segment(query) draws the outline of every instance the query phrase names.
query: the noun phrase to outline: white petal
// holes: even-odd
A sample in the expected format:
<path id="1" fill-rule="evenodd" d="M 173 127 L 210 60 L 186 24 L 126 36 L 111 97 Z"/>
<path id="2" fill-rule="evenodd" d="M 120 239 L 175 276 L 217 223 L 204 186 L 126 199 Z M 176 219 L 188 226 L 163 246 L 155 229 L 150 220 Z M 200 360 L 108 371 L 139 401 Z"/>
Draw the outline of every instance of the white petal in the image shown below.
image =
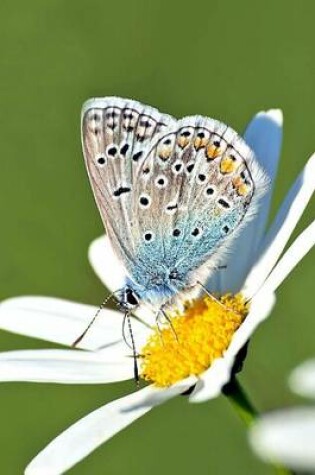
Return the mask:
<path id="1" fill-rule="evenodd" d="M 277 289 L 294 268 L 311 249 L 315 243 L 315 221 L 312 222 L 298 237 L 285 253 L 275 267 L 264 283 L 262 289 L 273 292 Z"/>
<path id="2" fill-rule="evenodd" d="M 250 338 L 260 323 L 267 318 L 270 314 L 275 302 L 275 295 L 266 293 L 259 293 L 252 301 L 250 312 L 243 323 L 235 333 L 229 346 L 222 358 L 219 358 L 212 364 L 210 368 L 201 375 L 194 391 L 190 397 L 190 402 L 202 402 L 217 397 L 221 392 L 223 386 L 230 380 L 231 372 L 236 356 Z"/>
<path id="3" fill-rule="evenodd" d="M 88 254 L 89 260 L 96 274 L 107 288 L 112 292 L 119 290 L 124 286 L 126 277 L 126 271 L 114 252 L 107 236 L 103 235 L 92 242 L 89 248 Z"/>
<path id="4" fill-rule="evenodd" d="M 293 185 L 282 205 L 267 235 L 262 244 L 262 256 L 252 270 L 246 280 L 243 291 L 250 299 L 261 286 L 275 265 L 288 241 L 311 197 L 315 188 L 315 153 L 309 160 L 301 173 Z"/>
<path id="5" fill-rule="evenodd" d="M 58 343 L 70 346 L 77 339 L 87 326 L 97 311 L 97 307 L 81 304 L 59 299 L 43 297 L 17 297 L 5 301 L 0 304 L 0 328 L 9 331 L 24 335 Z M 122 341 L 122 321 L 123 315 L 119 312 L 107 309 L 104 309 L 94 323 L 85 337 L 79 345 L 79 347 L 87 349 L 96 349 L 108 345 L 112 345 Z M 140 327 L 139 322 L 134 322 L 135 333 Z"/>
<path id="6" fill-rule="evenodd" d="M 315 398 L 315 359 L 311 359 L 306 361 L 297 367 L 291 374 L 289 379 L 289 383 L 291 390 L 300 395 L 308 397 Z"/>
<path id="7" fill-rule="evenodd" d="M 160 389 L 150 386 L 108 404 L 100 408 L 89 414 L 71 426 L 56 438 L 42 451 L 36 456 L 26 469 L 25 475 L 59 475 L 63 473 L 88 455 L 94 450 L 147 412 L 153 407 L 164 402 L 188 389 L 191 384 L 190 380 L 166 389 Z"/>
<path id="8" fill-rule="evenodd" d="M 259 248 L 265 229 L 268 218 L 274 182 L 277 172 L 282 142 L 282 127 L 283 119 L 281 110 L 277 109 L 273 109 L 268 111 L 258 113 L 250 123 L 245 133 L 244 138 L 254 151 L 259 162 L 266 172 L 271 181 L 270 189 L 261 200 L 258 212 L 256 217 L 246 225 L 232 246 L 225 264 L 227 268 L 216 273 L 207 285 L 209 289 L 221 291 L 239 291 L 253 263 L 257 258 Z"/>
<path id="9" fill-rule="evenodd" d="M 264 169 L 271 180 L 274 181 L 277 173 L 279 159 L 281 150 L 282 142 L 283 115 L 281 109 L 269 109 L 271 110 L 259 112 L 248 125 L 244 135 L 244 139 L 253 150 L 260 164 Z"/>
<path id="10" fill-rule="evenodd" d="M 86 352 L 78 350 L 27 350 L 7 352 L 0 353 L 0 381 L 23 381 L 66 384 L 97 384 L 121 381 L 133 378 L 133 360 L 126 357 L 114 358 L 106 361 L 101 353 Z"/>
<path id="11" fill-rule="evenodd" d="M 216 359 L 212 364 L 210 368 L 202 374 L 197 382 L 194 390 L 189 398 L 190 402 L 195 403 L 200 403 L 218 397 L 221 393 L 223 386 L 229 382 L 231 375 L 231 369 L 233 365 L 234 359 L 229 356 L 224 357 Z"/>
<path id="12" fill-rule="evenodd" d="M 310 408 L 300 408 L 283 410 L 274 412 L 262 417 L 253 427 L 250 432 L 250 442 L 256 454 L 267 462 L 280 463 L 293 469 L 299 471 L 311 471 L 315 470 L 315 408 Z"/>

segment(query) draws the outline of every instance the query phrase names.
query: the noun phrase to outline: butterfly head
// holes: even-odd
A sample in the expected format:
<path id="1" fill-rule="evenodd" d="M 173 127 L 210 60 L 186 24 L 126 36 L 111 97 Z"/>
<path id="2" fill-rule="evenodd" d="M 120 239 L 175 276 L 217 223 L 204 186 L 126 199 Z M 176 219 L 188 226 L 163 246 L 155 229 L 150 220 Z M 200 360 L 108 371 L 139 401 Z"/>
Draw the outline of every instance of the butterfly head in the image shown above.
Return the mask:
<path id="1" fill-rule="evenodd" d="M 122 310 L 132 310 L 138 307 L 139 305 L 139 298 L 137 294 L 130 286 L 126 286 L 123 290 L 122 293 L 120 303 Z"/>

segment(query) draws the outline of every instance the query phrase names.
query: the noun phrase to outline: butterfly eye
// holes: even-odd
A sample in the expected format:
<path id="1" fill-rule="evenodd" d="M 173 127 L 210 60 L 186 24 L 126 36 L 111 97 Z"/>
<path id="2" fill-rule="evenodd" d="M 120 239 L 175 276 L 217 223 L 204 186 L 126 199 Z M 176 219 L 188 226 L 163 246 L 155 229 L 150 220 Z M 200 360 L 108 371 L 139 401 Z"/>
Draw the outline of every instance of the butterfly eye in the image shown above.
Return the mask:
<path id="1" fill-rule="evenodd" d="M 230 228 L 228 227 L 230 226 L 225 225 L 222 229 L 223 233 L 226 234 L 228 233 Z"/>
<path id="2" fill-rule="evenodd" d="M 174 237 L 178 237 L 181 233 L 181 231 L 177 228 L 175 229 L 174 229 L 172 234 L 173 234 Z"/>
<path id="3" fill-rule="evenodd" d="M 127 304 L 131 307 L 136 307 L 139 303 L 139 301 L 137 296 L 133 290 L 129 288 L 127 288 L 125 292 L 125 299 Z"/>

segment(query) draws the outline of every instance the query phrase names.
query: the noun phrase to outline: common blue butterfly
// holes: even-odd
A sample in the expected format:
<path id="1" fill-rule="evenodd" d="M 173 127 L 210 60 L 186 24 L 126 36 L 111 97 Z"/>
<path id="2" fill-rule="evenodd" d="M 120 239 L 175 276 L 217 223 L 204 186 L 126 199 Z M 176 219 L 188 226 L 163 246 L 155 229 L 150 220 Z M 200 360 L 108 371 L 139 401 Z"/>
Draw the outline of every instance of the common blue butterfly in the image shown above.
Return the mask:
<path id="1" fill-rule="evenodd" d="M 104 224 L 114 250 L 126 269 L 126 284 L 120 295 L 121 305 L 126 309 L 132 309 L 140 303 L 146 303 L 159 310 L 166 304 L 174 302 L 176 297 L 188 292 L 217 269 L 224 253 L 234 238 L 253 213 L 259 197 L 266 189 L 268 180 L 258 164 L 253 152 L 233 129 L 218 120 L 200 116 L 189 116 L 178 120 L 151 107 L 132 100 L 112 97 L 90 99 L 84 104 L 82 112 L 82 141 L 85 160 L 94 195 Z"/>

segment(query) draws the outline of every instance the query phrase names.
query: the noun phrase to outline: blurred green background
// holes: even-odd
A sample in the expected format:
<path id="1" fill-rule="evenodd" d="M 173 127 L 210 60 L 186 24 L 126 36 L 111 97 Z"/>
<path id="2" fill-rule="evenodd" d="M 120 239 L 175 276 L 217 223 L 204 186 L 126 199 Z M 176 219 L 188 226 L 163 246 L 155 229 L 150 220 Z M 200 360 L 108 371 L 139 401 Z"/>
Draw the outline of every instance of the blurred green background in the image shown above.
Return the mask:
<path id="1" fill-rule="evenodd" d="M 141 0 L 118 2 L 98 1 L 19 0 L 0 2 L 1 72 L 0 77 L 1 155 L 0 189 L 1 243 L 1 298 L 24 294 L 50 295 L 97 304 L 104 298 L 104 289 L 90 268 L 87 259 L 87 248 L 91 240 L 102 234 L 102 226 L 90 189 L 81 154 L 79 120 L 81 104 L 87 97 L 109 95 L 128 96 L 153 105 L 176 116 L 199 113 L 222 119 L 241 132 L 257 110 L 281 106 L 285 114 L 284 145 L 273 210 L 277 208 L 290 185 L 315 147 L 314 124 L 315 87 L 314 34 L 315 3 L 311 1 L 297 2 L 267 0 L 263 2 L 243 1 L 153 2 Z M 260 475 L 272 473 L 270 468 L 257 461 L 248 448 L 244 427 L 223 397 L 203 405 L 190 405 L 183 396 L 157 409 L 117 436 L 68 473 L 77 475 L 122 474 L 152 475 L 178 473 Z M 285 382 L 289 370 L 302 360 L 315 353 L 315 319 L 312 297 L 315 276 L 313 251 L 279 290 L 275 313 L 254 336 L 241 380 L 260 409 L 264 410 L 295 402 Z M 9 475 L 21 474 L 25 465 L 47 442 L 70 424 L 91 410 L 134 389 L 132 383 L 88 387 L 26 384 L 2 384 L 0 388 L 0 472 Z M 47 343 L 1 332 L 0 345 L 1 350 L 53 347 Z M 314 216 L 314 200 L 299 226 L 300 231 Z"/>

